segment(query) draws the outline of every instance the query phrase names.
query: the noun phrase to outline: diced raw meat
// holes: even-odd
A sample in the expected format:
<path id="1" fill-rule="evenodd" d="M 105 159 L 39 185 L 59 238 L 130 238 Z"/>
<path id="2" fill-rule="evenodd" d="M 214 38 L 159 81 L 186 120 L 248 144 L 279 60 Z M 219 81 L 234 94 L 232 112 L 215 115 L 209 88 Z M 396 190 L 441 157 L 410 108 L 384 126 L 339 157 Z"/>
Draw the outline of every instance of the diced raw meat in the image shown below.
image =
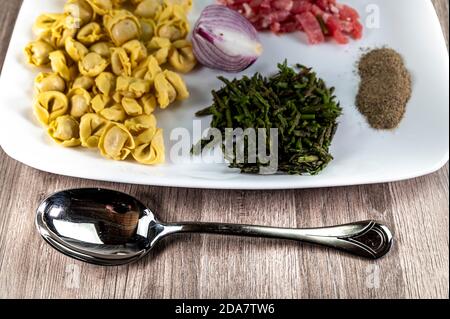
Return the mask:
<path id="1" fill-rule="evenodd" d="M 312 7 L 312 3 L 310 1 L 306 0 L 294 0 L 293 7 L 291 11 L 294 14 L 299 14 L 310 11 Z"/>
<path id="2" fill-rule="evenodd" d="M 339 44 L 347 44 L 349 41 L 347 37 L 343 34 L 342 30 L 342 26 L 339 20 L 334 16 L 331 15 L 326 19 L 325 24 L 329 32 L 333 37 Z"/>
<path id="3" fill-rule="evenodd" d="M 359 15 L 357 11 L 345 4 L 337 3 L 337 0 L 218 0 L 218 2 L 230 8 L 239 12 L 243 15 L 260 31 L 269 30 L 277 34 L 282 33 L 288 33 L 298 31 L 306 32 L 310 43 L 314 44 L 324 42 L 326 36 L 331 36 L 338 44 L 345 44 L 349 42 L 349 37 L 356 39 L 361 39 L 363 32 L 363 27 L 359 20 Z"/>
<path id="4" fill-rule="evenodd" d="M 301 25 L 306 34 L 307 34 L 309 42 L 312 44 L 316 44 L 321 43 L 325 41 L 325 37 L 323 33 L 319 22 L 315 16 L 310 12 L 306 12 L 295 16 L 297 17 L 296 18 Z"/>
<path id="5" fill-rule="evenodd" d="M 293 6 L 293 0 L 274 0 L 272 4 L 272 7 L 275 9 L 279 10 L 286 11 L 290 12 L 292 10 Z"/>
<path id="6" fill-rule="evenodd" d="M 340 5 L 342 6 L 338 6 L 339 12 L 339 16 L 341 20 L 353 21 L 357 21 L 359 19 L 359 15 L 357 11 L 354 9 L 346 5 Z"/>
<path id="7" fill-rule="evenodd" d="M 280 27 L 279 33 L 290 33 L 300 29 L 297 22 L 289 22 L 287 23 L 283 23 Z"/>
<path id="8" fill-rule="evenodd" d="M 354 21 L 353 30 L 351 33 L 352 37 L 357 40 L 362 38 L 363 34 L 363 25 L 358 21 Z"/>

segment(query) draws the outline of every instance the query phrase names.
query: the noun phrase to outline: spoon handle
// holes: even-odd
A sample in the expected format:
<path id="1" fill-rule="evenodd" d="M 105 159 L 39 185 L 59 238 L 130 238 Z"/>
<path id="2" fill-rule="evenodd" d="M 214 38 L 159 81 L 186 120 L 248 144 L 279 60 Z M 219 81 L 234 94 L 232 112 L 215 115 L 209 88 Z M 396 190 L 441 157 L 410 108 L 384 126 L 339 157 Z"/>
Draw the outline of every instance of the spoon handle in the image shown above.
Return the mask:
<path id="1" fill-rule="evenodd" d="M 376 259 L 385 255 L 391 249 L 393 238 L 391 231 L 384 225 L 372 220 L 330 227 L 295 229 L 233 224 L 203 223 L 182 223 L 166 224 L 166 234 L 183 233 L 202 233 L 243 236 L 260 237 L 294 240 L 304 242 L 316 244 L 345 251 L 354 255 L 372 259 Z"/>

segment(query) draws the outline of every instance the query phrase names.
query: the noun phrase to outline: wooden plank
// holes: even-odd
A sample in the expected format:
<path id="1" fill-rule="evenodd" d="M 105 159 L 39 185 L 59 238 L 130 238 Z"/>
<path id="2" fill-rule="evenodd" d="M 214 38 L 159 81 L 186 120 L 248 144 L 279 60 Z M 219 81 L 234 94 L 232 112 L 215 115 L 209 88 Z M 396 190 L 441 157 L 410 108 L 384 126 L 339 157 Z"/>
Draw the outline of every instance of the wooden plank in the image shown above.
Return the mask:
<path id="1" fill-rule="evenodd" d="M 162 188 L 99 182 L 58 176 L 37 171 L 12 160 L 1 149 L 0 154 L 0 287 L 0 298 L 245 298 L 253 297 L 286 298 L 449 298 L 449 253 L 448 232 L 449 226 L 448 165 L 432 175 L 402 182 L 375 185 L 307 190 L 271 191 L 228 191 Z M 75 187 L 103 187 L 115 189 L 135 195 L 157 212 L 162 220 L 213 221 L 272 225 L 291 227 L 313 226 L 347 222 L 369 218 L 378 218 L 391 224 L 396 236 L 396 244 L 393 251 L 385 258 L 376 262 L 370 262 L 333 251 L 296 243 L 271 240 L 203 235 L 180 236 L 166 240 L 145 259 L 135 264 L 124 267 L 102 268 L 72 260 L 56 252 L 41 240 L 34 227 L 34 211 L 37 205 L 46 195 L 55 191 Z M 0 66 L 2 65 L 14 23 L 21 1 L 0 0 Z M 434 0 L 437 11 L 448 39 L 448 0 Z"/>

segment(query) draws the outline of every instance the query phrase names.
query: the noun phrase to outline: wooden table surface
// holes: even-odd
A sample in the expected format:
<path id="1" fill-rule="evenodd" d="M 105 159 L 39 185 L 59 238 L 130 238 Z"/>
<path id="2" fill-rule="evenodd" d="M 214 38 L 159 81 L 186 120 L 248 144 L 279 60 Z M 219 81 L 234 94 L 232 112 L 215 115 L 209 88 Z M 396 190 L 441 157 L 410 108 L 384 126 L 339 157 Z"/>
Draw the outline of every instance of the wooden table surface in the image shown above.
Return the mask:
<path id="1" fill-rule="evenodd" d="M 407 181 L 375 185 L 305 190 L 271 191 L 231 191 L 163 188 L 99 182 L 58 176 L 38 171 L 14 161 L 0 149 L 0 297 L 7 298 L 449 298 L 449 187 L 448 165 L 432 175 Z M 156 210 L 163 220 L 172 221 L 185 220 L 259 224 L 295 227 L 329 225 L 374 218 L 387 222 L 395 233 L 396 243 L 391 253 L 383 259 L 374 262 L 351 257 L 334 251 L 291 242 L 206 235 L 195 235 L 171 238 L 165 241 L 140 262 L 125 267 L 103 268 L 72 260 L 50 248 L 40 237 L 35 229 L 34 218 L 36 205 L 48 194 L 63 189 L 76 187 L 106 187 L 126 192 L 136 196 Z M 0 68 L 3 63 L 16 16 L 21 4 L 21 0 L 0 0 Z M 433 0 L 435 5 L 448 39 L 448 0 Z"/>

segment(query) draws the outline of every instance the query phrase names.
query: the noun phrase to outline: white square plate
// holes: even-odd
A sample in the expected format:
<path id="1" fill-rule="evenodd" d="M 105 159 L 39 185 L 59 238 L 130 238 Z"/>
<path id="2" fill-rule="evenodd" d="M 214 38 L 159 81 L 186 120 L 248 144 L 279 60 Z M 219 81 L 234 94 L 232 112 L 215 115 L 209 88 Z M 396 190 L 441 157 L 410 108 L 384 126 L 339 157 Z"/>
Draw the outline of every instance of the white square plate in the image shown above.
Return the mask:
<path id="1" fill-rule="evenodd" d="M 33 96 L 33 80 L 38 71 L 30 69 L 24 62 L 23 49 L 32 38 L 31 28 L 33 22 L 38 15 L 45 12 L 61 12 L 64 0 L 24 0 L 12 38 L 0 80 L 0 143 L 7 155 L 25 164 L 47 172 L 83 178 L 152 185 L 205 188 L 242 189 L 277 189 L 323 187 L 384 182 L 411 178 L 433 172 L 443 166 L 448 161 L 449 133 L 449 66 L 448 53 L 438 20 L 430 0 L 340 0 L 353 6 L 361 13 L 363 23 L 375 5 L 380 14 L 380 28 L 366 28 L 362 41 L 352 41 L 348 46 L 340 46 L 332 42 L 311 47 L 305 43 L 304 35 L 298 34 L 279 36 L 268 34 L 260 35 L 265 49 L 264 56 L 244 74 L 259 72 L 266 75 L 275 72 L 277 63 L 287 58 L 290 64 L 300 63 L 314 67 L 320 77 L 325 79 L 328 85 L 336 87 L 336 94 L 344 109 L 344 114 L 340 119 L 340 125 L 331 149 L 334 160 L 319 176 L 292 176 L 284 175 L 262 176 L 242 175 L 223 164 L 193 163 L 186 158 L 182 163 L 168 161 L 165 165 L 150 167 L 130 162 L 117 162 L 104 159 L 96 152 L 79 149 L 66 149 L 57 145 L 47 137 L 43 129 L 34 118 L 31 105 Z M 355 66 L 363 48 L 390 46 L 402 54 L 413 78 L 413 95 L 408 107 L 406 115 L 399 128 L 394 131 L 384 132 L 371 129 L 355 108 L 354 102 L 359 80 L 355 72 Z M 210 91 L 222 85 L 216 78 L 220 73 L 204 68 L 185 77 L 193 95 L 189 100 L 157 114 L 160 127 L 164 128 L 167 150 L 173 142 L 169 140 L 171 128 L 184 127 L 192 130 L 194 113 L 210 104 Z M 196 0 L 192 18 L 193 22 L 203 7 L 214 0 Z M 203 129 L 208 128 L 209 118 L 201 120 Z"/>

